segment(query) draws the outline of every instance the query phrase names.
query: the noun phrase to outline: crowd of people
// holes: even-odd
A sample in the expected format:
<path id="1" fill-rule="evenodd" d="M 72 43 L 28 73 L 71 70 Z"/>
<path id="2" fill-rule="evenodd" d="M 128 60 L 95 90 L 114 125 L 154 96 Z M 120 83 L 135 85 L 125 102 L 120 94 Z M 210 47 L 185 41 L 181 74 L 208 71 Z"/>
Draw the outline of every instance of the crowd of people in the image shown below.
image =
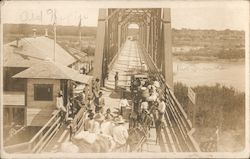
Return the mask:
<path id="1" fill-rule="evenodd" d="M 74 98 L 73 97 L 69 97 L 66 104 L 64 104 L 65 97 L 63 95 L 63 91 L 58 92 L 58 94 L 56 98 L 56 107 L 59 111 L 60 109 L 60 114 L 62 122 L 67 123 L 67 121 L 72 121 L 77 113 L 78 113 L 81 108 L 89 106 L 90 101 L 91 99 L 85 95 L 85 90 L 83 90 L 79 95 Z"/>
<path id="2" fill-rule="evenodd" d="M 166 110 L 166 103 L 164 97 L 164 93 L 161 88 L 159 81 L 156 77 L 151 76 L 145 80 L 141 80 L 140 78 L 136 78 L 132 80 L 131 87 L 131 89 L 133 100 L 134 109 L 132 114 L 131 115 L 131 121 L 130 126 L 135 128 L 138 124 L 142 123 L 143 125 L 147 125 L 150 130 L 150 124 L 155 124 L 156 129 L 159 128 L 163 127 L 163 124 L 164 114 Z M 155 122 L 151 122 L 153 117 L 153 120 L 154 118 Z"/>
<path id="3" fill-rule="evenodd" d="M 140 126 L 144 127 L 144 130 L 147 132 L 154 123 L 153 120 L 156 120 L 155 124 L 158 123 L 162 123 L 162 122 L 166 108 L 165 102 L 160 88 L 160 84 L 156 78 L 150 76 L 147 80 L 143 80 L 136 78 L 132 81 L 131 86 L 132 104 L 129 104 L 128 100 L 123 95 L 119 104 L 120 111 L 118 114 L 114 115 L 111 111 L 105 104 L 105 98 L 103 97 L 103 93 L 100 88 L 100 81 L 97 77 L 92 83 L 92 99 L 88 98 L 88 100 L 93 100 L 93 104 L 86 104 L 85 92 L 83 91 L 79 99 L 74 99 L 74 101 L 71 97 L 65 109 L 63 105 L 62 92 L 59 92 L 57 99 L 57 108 L 61 110 L 62 113 L 68 113 L 68 118 L 74 119 L 75 114 L 78 112 L 81 107 L 85 107 L 86 112 L 84 118 L 84 122 L 83 129 L 79 132 L 73 136 L 73 140 L 81 139 L 90 144 L 90 145 L 98 141 L 98 136 L 104 136 L 108 137 L 111 143 L 109 147 L 109 151 L 117 150 L 121 148 L 125 148 L 129 137 L 129 130 Z M 125 126 L 125 121 L 123 116 L 127 113 L 126 110 L 127 107 L 132 108 L 132 110 L 128 118 L 129 122 L 129 127 Z M 82 137 L 78 138 L 81 133 Z"/>
<path id="4" fill-rule="evenodd" d="M 91 146 L 91 145 L 95 145 L 95 149 L 99 146 L 94 143 L 100 143 L 100 139 L 103 139 L 103 136 L 108 137 L 110 142 L 113 144 L 105 147 L 109 147 L 109 151 L 113 150 L 117 150 L 121 148 L 125 148 L 128 137 L 128 131 L 125 125 L 125 121 L 120 114 L 113 114 L 109 108 L 105 104 L 105 98 L 103 97 L 103 93 L 100 89 L 100 81 L 97 77 L 92 83 L 92 94 L 93 94 L 92 98 L 93 104 L 85 105 L 84 100 L 79 105 L 83 104 L 86 111 L 84 118 L 84 124 L 82 130 L 78 131 L 76 135 L 74 132 L 71 132 L 71 138 L 74 143 L 78 143 L 79 140 L 83 140 Z M 67 109 L 72 107 L 72 111 L 68 112 L 68 117 L 74 118 L 74 116 L 78 110 L 78 107 L 75 106 L 75 102 L 71 98 L 67 105 Z M 62 96 L 60 93 L 58 96 L 58 109 L 62 110 L 61 112 L 65 113 L 68 111 L 62 105 Z M 83 91 L 83 99 L 85 95 Z M 79 102 L 81 98 L 79 100 L 74 99 Z M 127 106 L 125 102 L 125 106 Z"/>

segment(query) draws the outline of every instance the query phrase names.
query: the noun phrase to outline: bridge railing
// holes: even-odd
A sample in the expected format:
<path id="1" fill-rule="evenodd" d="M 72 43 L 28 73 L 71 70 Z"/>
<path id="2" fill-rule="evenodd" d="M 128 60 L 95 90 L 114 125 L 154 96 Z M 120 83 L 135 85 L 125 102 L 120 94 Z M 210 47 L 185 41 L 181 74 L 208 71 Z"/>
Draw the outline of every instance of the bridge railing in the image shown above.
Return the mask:
<path id="1" fill-rule="evenodd" d="M 50 140 L 56 133 L 59 129 L 57 129 L 61 126 L 60 121 L 61 117 L 60 116 L 60 112 L 61 111 L 57 110 L 54 113 L 54 114 L 49 120 L 38 132 L 30 141 L 14 145 L 8 146 L 5 147 L 5 151 L 9 153 L 12 153 L 25 151 L 34 153 L 39 152 L 43 149 Z"/>
<path id="2" fill-rule="evenodd" d="M 62 125 L 61 120 L 60 110 L 56 110 L 53 114 L 53 115 L 49 120 L 36 134 L 30 141 L 18 144 L 7 146 L 5 147 L 5 151 L 9 153 L 12 153 L 25 151 L 34 153 L 38 153 L 42 151 L 47 144 L 49 143 L 59 130 L 60 126 Z M 83 128 L 85 114 L 86 113 L 85 108 L 81 108 L 77 114 L 75 116 L 72 122 L 73 128 L 75 133 Z"/>
<path id="3" fill-rule="evenodd" d="M 71 130 L 75 133 L 76 133 L 80 130 L 81 130 L 84 124 L 85 116 L 86 113 L 85 108 L 81 108 L 77 114 L 75 116 L 72 122 L 72 129 L 74 130 Z"/>
<path id="4" fill-rule="evenodd" d="M 28 148 L 30 152 L 37 153 L 41 152 L 42 150 L 46 145 L 53 137 L 57 132 L 58 131 L 60 126 L 61 126 L 61 120 L 60 112 L 61 111 L 57 110 L 56 111 L 52 117 L 50 119 L 39 131 L 29 142 L 29 146 Z"/>

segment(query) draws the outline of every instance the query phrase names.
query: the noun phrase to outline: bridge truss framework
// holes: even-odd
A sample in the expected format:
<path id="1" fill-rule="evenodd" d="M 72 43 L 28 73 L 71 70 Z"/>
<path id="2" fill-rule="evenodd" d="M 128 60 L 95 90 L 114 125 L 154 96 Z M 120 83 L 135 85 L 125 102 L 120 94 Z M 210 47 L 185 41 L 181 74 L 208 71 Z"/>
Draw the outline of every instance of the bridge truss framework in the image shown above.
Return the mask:
<path id="1" fill-rule="evenodd" d="M 104 78 L 107 73 L 108 69 L 112 64 L 124 43 L 128 35 L 128 26 L 131 24 L 137 24 L 139 27 L 139 40 L 144 52 L 148 54 L 151 59 L 156 67 L 154 71 L 156 73 L 161 73 L 165 79 L 165 83 L 173 90 L 173 72 L 172 53 L 171 24 L 170 9 L 166 8 L 163 9 L 159 8 L 150 9 L 152 8 L 124 8 L 122 9 L 99 9 L 98 25 L 94 65 L 94 76 L 102 79 L 102 83 L 104 83 Z"/>

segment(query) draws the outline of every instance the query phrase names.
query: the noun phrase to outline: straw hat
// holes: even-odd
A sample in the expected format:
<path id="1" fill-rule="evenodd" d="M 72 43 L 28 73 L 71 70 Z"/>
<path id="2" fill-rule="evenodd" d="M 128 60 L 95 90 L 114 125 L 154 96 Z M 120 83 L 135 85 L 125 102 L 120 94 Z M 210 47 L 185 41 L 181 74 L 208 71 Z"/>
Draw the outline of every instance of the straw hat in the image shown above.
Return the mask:
<path id="1" fill-rule="evenodd" d="M 125 123 L 125 121 L 121 115 L 118 116 L 118 117 L 114 119 L 114 123 L 117 124 L 121 124 Z"/>

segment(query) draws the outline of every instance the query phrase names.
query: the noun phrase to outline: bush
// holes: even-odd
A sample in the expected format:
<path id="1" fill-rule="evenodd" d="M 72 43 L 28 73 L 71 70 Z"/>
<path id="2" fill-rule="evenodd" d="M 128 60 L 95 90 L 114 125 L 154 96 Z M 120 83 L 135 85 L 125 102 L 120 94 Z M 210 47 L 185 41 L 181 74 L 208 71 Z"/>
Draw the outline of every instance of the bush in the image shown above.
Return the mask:
<path id="1" fill-rule="evenodd" d="M 197 111 L 196 112 L 196 118 L 203 118 L 202 120 L 204 121 L 201 127 L 215 127 L 221 124 L 223 129 L 239 129 L 244 128 L 245 114 L 245 93 L 237 92 L 234 88 L 230 87 L 222 86 L 219 83 L 214 86 L 197 86 L 192 89 L 196 92 L 197 97 L 196 104 Z M 174 92 L 176 97 L 180 103 L 185 108 L 190 104 L 187 95 L 187 86 L 181 83 L 176 83 L 174 87 Z"/>

